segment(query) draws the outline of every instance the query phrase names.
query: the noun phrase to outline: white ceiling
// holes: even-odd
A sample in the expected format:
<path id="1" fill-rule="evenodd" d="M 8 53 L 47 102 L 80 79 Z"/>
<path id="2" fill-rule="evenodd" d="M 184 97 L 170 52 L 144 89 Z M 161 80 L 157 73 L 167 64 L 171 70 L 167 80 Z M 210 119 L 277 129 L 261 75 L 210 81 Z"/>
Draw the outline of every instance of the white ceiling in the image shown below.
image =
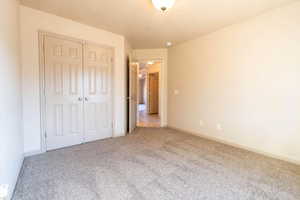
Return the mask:
<path id="1" fill-rule="evenodd" d="M 155 9 L 150 0 L 21 0 L 22 4 L 27 6 L 47 12 L 93 26 L 126 36 L 126 37 L 134 48 L 156 48 L 165 47 L 166 42 L 170 41 L 175 44 L 198 37 L 203 34 L 211 32 L 221 28 L 227 25 L 233 24 L 259 14 L 265 11 L 297 0 L 177 0 L 173 8 L 166 13 L 162 13 Z"/>

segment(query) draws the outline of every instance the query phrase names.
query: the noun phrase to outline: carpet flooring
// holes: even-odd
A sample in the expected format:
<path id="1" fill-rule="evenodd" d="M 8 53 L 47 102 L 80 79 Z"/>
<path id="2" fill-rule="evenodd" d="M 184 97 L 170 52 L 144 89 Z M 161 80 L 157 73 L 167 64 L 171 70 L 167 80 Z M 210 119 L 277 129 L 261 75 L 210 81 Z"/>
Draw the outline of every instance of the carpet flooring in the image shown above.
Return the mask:
<path id="1" fill-rule="evenodd" d="M 295 165 L 208 140 L 170 129 L 150 128 L 138 128 L 133 134 L 123 137 L 98 141 L 49 152 L 39 155 L 26 158 L 23 167 L 15 192 L 13 200 L 154 200 L 300 200 L 300 166 Z"/>

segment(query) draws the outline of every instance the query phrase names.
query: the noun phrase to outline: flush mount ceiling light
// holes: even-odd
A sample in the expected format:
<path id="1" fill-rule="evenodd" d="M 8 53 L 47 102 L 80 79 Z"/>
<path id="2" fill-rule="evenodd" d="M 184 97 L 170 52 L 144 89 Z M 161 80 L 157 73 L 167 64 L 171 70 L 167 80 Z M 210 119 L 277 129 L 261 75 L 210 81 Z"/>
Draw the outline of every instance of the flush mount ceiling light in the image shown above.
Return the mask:
<path id="1" fill-rule="evenodd" d="M 171 47 L 172 46 L 172 42 L 166 42 L 166 46 L 169 47 Z"/>
<path id="2" fill-rule="evenodd" d="M 156 8 L 161 11 L 164 12 L 171 8 L 174 5 L 175 1 L 176 0 L 152 0 L 152 2 L 155 7 Z"/>

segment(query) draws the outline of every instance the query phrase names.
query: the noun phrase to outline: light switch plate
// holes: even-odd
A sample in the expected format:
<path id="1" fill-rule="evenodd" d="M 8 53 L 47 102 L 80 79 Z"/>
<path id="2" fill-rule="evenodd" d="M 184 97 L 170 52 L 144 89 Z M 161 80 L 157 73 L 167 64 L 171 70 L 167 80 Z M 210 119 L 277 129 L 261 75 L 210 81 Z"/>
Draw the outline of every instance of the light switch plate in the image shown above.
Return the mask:
<path id="1" fill-rule="evenodd" d="M 218 123 L 216 128 L 217 128 L 218 131 L 222 131 L 223 129 L 221 124 L 219 123 Z"/>
<path id="2" fill-rule="evenodd" d="M 204 124 L 203 120 L 200 120 L 199 123 L 200 127 L 203 127 Z"/>

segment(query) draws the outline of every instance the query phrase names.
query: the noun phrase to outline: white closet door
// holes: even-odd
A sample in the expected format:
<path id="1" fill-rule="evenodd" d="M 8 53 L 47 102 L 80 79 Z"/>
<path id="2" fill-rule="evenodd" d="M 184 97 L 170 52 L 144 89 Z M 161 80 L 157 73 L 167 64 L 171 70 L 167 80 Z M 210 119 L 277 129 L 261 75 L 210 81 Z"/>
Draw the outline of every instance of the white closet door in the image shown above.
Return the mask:
<path id="1" fill-rule="evenodd" d="M 92 44 L 86 44 L 84 50 L 84 98 L 84 126 L 85 140 L 86 142 L 101 139 L 112 137 L 112 87 L 111 83 L 112 77 L 112 59 L 113 53 L 112 49 L 99 46 Z"/>
<path id="2" fill-rule="evenodd" d="M 82 143 L 83 141 L 83 100 L 82 71 L 83 67 L 82 52 L 82 43 L 65 40 L 47 36 L 44 38 L 45 64 L 45 77 L 46 115 L 46 129 L 47 137 L 46 141 L 47 145 L 47 150 L 55 149 Z"/>

